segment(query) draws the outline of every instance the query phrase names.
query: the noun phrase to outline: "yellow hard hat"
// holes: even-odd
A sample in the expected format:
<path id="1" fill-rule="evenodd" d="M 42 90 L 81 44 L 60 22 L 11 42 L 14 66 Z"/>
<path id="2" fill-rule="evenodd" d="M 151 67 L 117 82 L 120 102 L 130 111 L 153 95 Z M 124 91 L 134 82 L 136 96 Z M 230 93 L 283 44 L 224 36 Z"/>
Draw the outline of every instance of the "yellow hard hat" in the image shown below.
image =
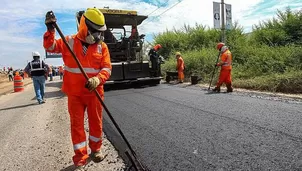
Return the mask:
<path id="1" fill-rule="evenodd" d="M 96 30 L 101 31 L 105 31 L 107 28 L 105 22 L 105 18 L 103 14 L 99 9 L 95 8 L 87 8 L 87 9 L 84 14 L 83 14 L 86 20 L 87 27 L 91 27 Z"/>
<path id="2" fill-rule="evenodd" d="M 181 56 L 181 53 L 180 52 L 176 52 L 175 56 Z"/>

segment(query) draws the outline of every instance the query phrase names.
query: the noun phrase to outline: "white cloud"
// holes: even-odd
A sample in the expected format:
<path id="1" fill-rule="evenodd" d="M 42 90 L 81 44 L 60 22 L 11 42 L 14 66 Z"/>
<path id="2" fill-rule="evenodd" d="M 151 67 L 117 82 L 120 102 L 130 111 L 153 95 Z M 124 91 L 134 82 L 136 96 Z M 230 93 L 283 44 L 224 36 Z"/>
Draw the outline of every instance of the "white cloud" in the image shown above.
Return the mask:
<path id="1" fill-rule="evenodd" d="M 179 28 L 186 24 L 193 25 L 196 23 L 205 25 L 213 27 L 213 1 L 209 0 L 202 1 L 190 0 L 185 0 L 179 4 L 162 15 L 160 16 L 160 20 L 152 20 L 152 22 L 148 21 L 141 26 L 141 28 L 145 33 L 152 32 L 159 32 L 164 30 L 174 28 L 172 27 Z M 238 0 L 225 0 L 225 3 L 232 5 L 232 11 L 233 21 L 238 20 L 241 25 L 244 21 L 244 26 L 247 27 L 257 23 L 252 23 L 242 18 L 248 12 L 251 7 L 259 3 L 261 0 L 246 1 Z M 155 16 L 161 14 L 166 8 L 158 11 L 151 16 Z"/>
<path id="2" fill-rule="evenodd" d="M 153 0 L 151 4 L 140 1 L 134 0 L 123 1 L 119 0 L 76 0 L 54 0 L 50 1 L 42 0 L 2 0 L 0 10 L 0 20 L 2 21 L 0 25 L 0 67 L 11 65 L 18 67 L 24 67 L 26 61 L 31 59 L 31 51 L 38 51 L 43 55 L 42 39 L 43 33 L 34 33 L 40 28 L 45 28 L 43 23 L 46 11 L 52 10 L 56 13 L 66 13 L 74 15 L 77 10 L 83 10 L 89 7 L 103 7 L 108 6 L 112 9 L 122 9 L 137 10 L 139 14 L 146 15 L 157 9 L 149 18 L 156 17 L 158 18 L 153 20 L 147 19 L 142 26 L 140 32 L 146 34 L 161 32 L 174 27 L 179 28 L 186 24 L 193 25 L 197 23 L 213 27 L 212 11 L 213 7 L 213 0 L 182 0 L 182 2 L 159 17 L 158 16 L 180 0 Z M 253 16 L 251 8 L 263 0 L 242 1 L 244 0 L 225 0 L 225 3 L 232 4 L 233 21 L 238 20 L 240 25 L 249 28 L 254 24 L 259 23 L 259 17 L 243 17 L 246 16 Z M 76 29 L 74 24 L 68 28 L 64 28 L 63 32 L 67 34 L 73 33 Z M 66 22 L 74 21 L 74 17 L 61 19 L 58 23 L 63 24 Z M 55 65 L 63 63 L 61 60 L 49 59 L 49 62 Z M 159 9 L 154 4 L 164 4 L 167 3 L 167 6 Z M 291 0 L 286 0 L 283 4 L 288 4 Z"/>
<path id="3" fill-rule="evenodd" d="M 31 51 L 39 51 L 44 57 L 44 50 L 42 46 L 42 32 L 40 36 L 34 36 L 33 31 L 34 31 L 41 27 L 45 27 L 43 23 L 46 11 L 52 10 L 56 13 L 68 13 L 73 15 L 78 10 L 83 10 L 89 7 L 94 7 L 92 6 L 100 7 L 109 6 L 110 8 L 125 9 L 131 9 L 134 5 L 138 11 L 151 11 L 156 7 L 143 2 L 139 2 L 132 0 L 125 2 L 114 0 L 104 0 L 100 1 L 90 0 L 84 0 L 75 2 L 74 0 L 56 0 L 52 1 L 34 0 L 36 1 L 28 0 L 2 0 L 0 10 L 0 20 L 2 21 L 0 25 L 0 40 L 1 44 L 0 49 L 0 67 L 7 66 L 14 66 L 22 69 L 26 64 L 27 60 L 31 60 Z M 61 59 L 47 59 L 46 62 L 48 61 L 54 65 L 58 65 L 62 63 Z M 76 28 L 74 23 L 71 29 L 64 29 L 63 32 L 67 34 L 73 33 Z M 74 17 L 58 21 L 59 25 L 72 20 L 74 21 Z"/>

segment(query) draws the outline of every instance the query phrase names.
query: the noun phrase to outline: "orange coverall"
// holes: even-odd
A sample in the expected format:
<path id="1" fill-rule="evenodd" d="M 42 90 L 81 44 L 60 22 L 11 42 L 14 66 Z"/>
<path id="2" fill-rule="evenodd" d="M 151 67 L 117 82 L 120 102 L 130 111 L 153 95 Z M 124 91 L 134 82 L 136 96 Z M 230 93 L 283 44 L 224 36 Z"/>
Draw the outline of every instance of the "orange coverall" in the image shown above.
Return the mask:
<path id="1" fill-rule="evenodd" d="M 71 131 L 71 137 L 75 154 L 73 157 L 73 163 L 77 166 L 86 164 L 88 156 L 87 151 L 86 136 L 84 128 L 84 113 L 87 108 L 89 123 L 89 146 L 92 152 L 96 152 L 100 150 L 102 143 L 102 107 L 94 92 L 90 92 L 85 86 L 87 80 L 85 79 L 68 49 L 64 44 L 62 39 L 55 40 L 55 32 L 47 31 L 44 35 L 44 40 L 43 44 L 45 49 L 49 52 L 62 53 L 62 57 L 65 64 L 62 91 L 68 96 L 68 110 L 70 115 Z M 79 30 L 76 35 L 66 36 L 66 40 L 71 47 L 81 63 L 89 78 L 96 76 L 100 79 L 100 84 L 96 89 L 104 99 L 104 94 L 103 85 L 110 76 L 112 67 L 111 64 L 109 51 L 107 45 L 103 42 L 89 45 L 87 48 L 86 53 L 82 44 L 85 40 L 88 29 L 82 16 L 80 23 Z"/>
<path id="2" fill-rule="evenodd" d="M 216 65 L 221 66 L 221 68 L 219 77 L 219 81 L 217 83 L 216 87 L 220 87 L 224 82 L 228 88 L 231 87 L 232 82 L 231 79 L 232 61 L 232 56 L 231 52 L 228 49 L 222 53 L 220 57 L 220 62 Z"/>
<path id="3" fill-rule="evenodd" d="M 184 80 L 184 71 L 183 73 L 184 69 L 184 59 L 183 61 L 182 57 L 178 57 L 177 60 L 177 64 L 178 76 L 178 80 L 181 82 L 185 81 Z"/>

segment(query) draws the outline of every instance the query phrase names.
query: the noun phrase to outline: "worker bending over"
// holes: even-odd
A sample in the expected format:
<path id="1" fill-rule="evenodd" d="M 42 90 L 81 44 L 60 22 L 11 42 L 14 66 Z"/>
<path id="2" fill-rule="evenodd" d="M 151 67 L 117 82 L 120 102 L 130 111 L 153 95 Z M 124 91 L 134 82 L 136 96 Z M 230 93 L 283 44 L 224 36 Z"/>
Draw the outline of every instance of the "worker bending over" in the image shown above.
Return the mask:
<path id="1" fill-rule="evenodd" d="M 184 61 L 182 57 L 180 52 L 176 52 L 177 65 L 176 68 L 178 72 L 178 79 L 179 83 L 183 83 L 184 79 Z"/>

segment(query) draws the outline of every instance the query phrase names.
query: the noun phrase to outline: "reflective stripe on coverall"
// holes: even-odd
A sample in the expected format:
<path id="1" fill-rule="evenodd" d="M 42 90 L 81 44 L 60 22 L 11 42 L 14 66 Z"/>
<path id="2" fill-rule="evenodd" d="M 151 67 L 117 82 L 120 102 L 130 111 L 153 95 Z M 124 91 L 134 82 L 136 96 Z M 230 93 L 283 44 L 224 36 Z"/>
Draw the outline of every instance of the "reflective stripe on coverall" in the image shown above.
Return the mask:
<path id="1" fill-rule="evenodd" d="M 87 151 L 85 130 L 84 129 L 84 114 L 86 107 L 87 109 L 89 124 L 89 146 L 92 152 L 96 152 L 99 151 L 102 144 L 102 108 L 101 104 L 96 97 L 95 93 L 85 88 L 86 80 L 82 74 L 71 54 L 61 39 L 55 40 L 55 32 L 47 31 L 44 35 L 44 42 L 43 44 L 46 51 L 57 53 L 62 53 L 62 56 L 65 66 L 63 81 L 62 90 L 68 97 L 68 110 L 70 115 L 71 129 L 71 135 L 75 154 L 73 157 L 73 161 L 75 165 L 82 165 L 86 164 L 88 156 Z M 83 15 L 80 22 L 79 32 L 75 35 L 65 37 L 68 43 L 78 58 L 89 78 L 96 76 L 100 79 L 100 84 L 96 89 L 100 94 L 103 99 L 104 94 L 103 85 L 110 77 L 112 68 L 111 64 L 109 51 L 107 45 L 103 42 L 96 44 L 89 45 L 85 54 L 84 54 L 81 40 L 84 41 L 88 31 Z"/>
<path id="2" fill-rule="evenodd" d="M 183 74 L 184 68 L 184 62 L 182 58 L 183 57 L 179 57 L 177 60 L 177 64 L 178 76 L 178 80 L 180 81 L 184 81 L 184 72 Z"/>
<path id="3" fill-rule="evenodd" d="M 232 62 L 232 55 L 230 51 L 228 50 L 227 50 L 221 54 L 220 59 L 219 66 L 221 66 L 220 74 L 219 77 L 219 81 L 217 83 L 217 87 L 220 87 L 224 82 L 227 85 L 231 85 L 232 83 L 231 78 Z"/>

